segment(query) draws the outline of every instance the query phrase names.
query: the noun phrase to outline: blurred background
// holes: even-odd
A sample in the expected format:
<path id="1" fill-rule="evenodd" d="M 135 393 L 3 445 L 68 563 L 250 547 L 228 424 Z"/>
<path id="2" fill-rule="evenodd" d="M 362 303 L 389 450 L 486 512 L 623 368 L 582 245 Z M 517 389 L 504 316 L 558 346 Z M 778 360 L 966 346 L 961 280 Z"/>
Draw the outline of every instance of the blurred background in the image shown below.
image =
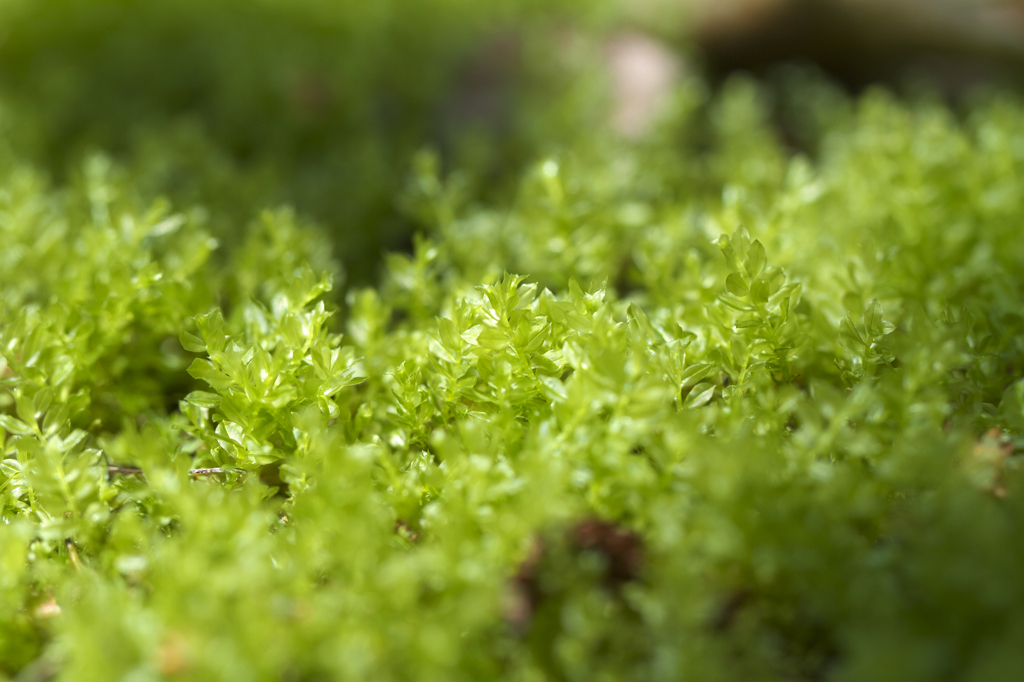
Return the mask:
<path id="1" fill-rule="evenodd" d="M 84 158 L 99 151 L 112 156 L 144 201 L 165 195 L 181 206 L 206 206 L 211 229 L 226 245 L 267 206 L 293 205 L 300 220 L 324 226 L 351 282 L 371 282 L 383 251 L 408 248 L 417 221 L 400 198 L 416 153 L 427 148 L 445 169 L 463 169 L 468 193 L 481 200 L 512 196 L 522 167 L 544 156 L 606 138 L 625 144 L 642 142 L 662 112 L 685 90 L 693 111 L 701 112 L 716 90 L 738 73 L 754 74 L 772 95 L 780 134 L 799 152 L 813 154 L 815 138 L 800 115 L 801 79 L 826 80 L 849 94 L 877 86 L 958 102 L 986 89 L 1019 90 L 1024 82 L 1024 2 L 1013 0 L 373 0 L 0 0 L 0 130 L 15 155 L 45 169 L 54 183 L 75 182 Z M 699 135 L 690 136 L 691 152 L 699 152 Z"/>

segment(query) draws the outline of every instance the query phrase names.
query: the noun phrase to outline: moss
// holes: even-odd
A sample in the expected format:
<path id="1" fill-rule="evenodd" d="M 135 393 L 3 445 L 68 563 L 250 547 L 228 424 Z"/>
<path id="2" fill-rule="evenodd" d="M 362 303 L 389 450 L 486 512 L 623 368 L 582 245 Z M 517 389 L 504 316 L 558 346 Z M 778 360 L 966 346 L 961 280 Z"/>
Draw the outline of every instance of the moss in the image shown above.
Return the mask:
<path id="1" fill-rule="evenodd" d="M 977 101 L 959 118 L 943 105 L 873 91 L 851 101 L 823 82 L 804 82 L 802 120 L 814 121 L 814 157 L 792 152 L 773 126 L 769 90 L 741 78 L 710 97 L 695 82 L 680 84 L 673 106 L 644 138 L 627 141 L 602 128 L 560 140 L 518 171 L 511 193 L 478 165 L 454 169 L 427 151 L 387 166 L 389 200 L 416 229 L 411 250 L 389 254 L 375 286 L 346 283 L 336 233 L 304 209 L 247 203 L 249 171 L 191 179 L 200 190 L 188 197 L 162 190 L 143 169 L 175 165 L 174 126 L 153 125 L 154 144 L 87 155 L 52 175 L 53 158 L 27 148 L 21 113 L 10 114 L 0 157 L 0 676 L 79 680 L 190 679 L 947 680 L 1011 678 L 1024 652 L 1019 531 L 1024 518 L 1019 452 L 1024 443 L 1023 246 L 1024 106 L 1008 94 Z M 20 86 L 7 90 L 8 111 L 47 110 Z M 212 159 L 231 146 L 208 131 L 190 140 Z M 286 170 L 292 143 L 280 142 Z"/>

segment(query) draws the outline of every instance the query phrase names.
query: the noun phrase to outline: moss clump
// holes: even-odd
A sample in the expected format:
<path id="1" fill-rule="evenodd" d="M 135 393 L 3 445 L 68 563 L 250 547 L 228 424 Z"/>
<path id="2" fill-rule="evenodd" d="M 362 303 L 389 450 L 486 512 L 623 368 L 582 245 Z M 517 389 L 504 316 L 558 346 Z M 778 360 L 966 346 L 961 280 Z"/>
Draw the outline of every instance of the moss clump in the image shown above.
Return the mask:
<path id="1" fill-rule="evenodd" d="M 627 142 L 603 130 L 564 140 L 520 171 L 514 193 L 495 191 L 472 169 L 445 173 L 436 155 L 423 151 L 395 180 L 392 201 L 418 226 L 412 250 L 388 256 L 378 286 L 342 288 L 336 237 L 306 211 L 252 206 L 244 228 L 234 221 L 243 204 L 159 196 L 129 156 L 92 154 L 51 180 L 48 163 L 9 131 L 0 149 L 0 679 L 116 679 L 987 680 L 1013 677 L 1024 652 L 1021 529 L 1024 507 L 1019 451 L 1024 445 L 1024 248 L 1017 233 L 1024 211 L 1024 104 L 1003 95 L 977 101 L 961 116 L 929 101 L 902 102 L 879 91 L 851 101 L 822 82 L 804 82 L 799 109 L 813 154 L 794 154 L 774 129 L 766 91 L 751 81 L 734 80 L 715 96 L 682 84 L 671 109 L 645 139 Z M 172 150 L 158 144 L 144 152 L 153 168 Z"/>

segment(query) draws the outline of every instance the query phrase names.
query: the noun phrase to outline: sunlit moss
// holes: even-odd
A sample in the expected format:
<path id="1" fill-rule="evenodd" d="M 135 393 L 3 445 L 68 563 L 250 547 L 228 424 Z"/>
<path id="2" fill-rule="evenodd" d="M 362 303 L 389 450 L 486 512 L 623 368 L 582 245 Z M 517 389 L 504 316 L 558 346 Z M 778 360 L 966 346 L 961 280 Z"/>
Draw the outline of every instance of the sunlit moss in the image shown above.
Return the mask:
<path id="1" fill-rule="evenodd" d="M 55 182 L 15 139 L 0 153 L 0 676 L 104 681 L 116 679 L 982 680 L 1012 678 L 1024 652 L 1020 529 L 1024 519 L 1018 449 L 1024 445 L 1024 241 L 1024 106 L 1006 97 L 977 103 L 960 119 L 942 106 L 872 92 L 853 102 L 816 83 L 801 115 L 817 124 L 813 148 L 798 154 L 779 140 L 764 90 L 741 79 L 707 100 L 696 84 L 681 84 L 673 108 L 647 138 L 629 143 L 601 130 L 535 158 L 512 193 L 488 194 L 470 169 L 444 173 L 436 156 L 423 151 L 393 184 L 405 189 L 389 199 L 419 225 L 411 252 L 391 254 L 378 287 L 347 286 L 328 232 L 291 210 L 254 206 L 226 240 L 217 203 L 158 199 L 127 163 L 92 154 Z M 146 163 L 161 165 L 159 144 Z"/>

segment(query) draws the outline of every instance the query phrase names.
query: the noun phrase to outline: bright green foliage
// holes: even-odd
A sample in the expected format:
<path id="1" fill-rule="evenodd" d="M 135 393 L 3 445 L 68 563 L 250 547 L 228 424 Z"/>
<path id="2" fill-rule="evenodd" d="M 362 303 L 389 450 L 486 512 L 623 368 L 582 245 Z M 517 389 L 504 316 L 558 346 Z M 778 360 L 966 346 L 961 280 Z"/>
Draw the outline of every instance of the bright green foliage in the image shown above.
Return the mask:
<path id="1" fill-rule="evenodd" d="M 1011 679 L 1024 663 L 1023 484 L 1018 453 L 1024 445 L 1024 242 L 1024 104 L 999 97 L 975 104 L 961 121 L 939 104 L 902 104 L 877 91 L 850 102 L 821 83 L 803 86 L 814 155 L 792 154 L 773 130 L 764 91 L 741 79 L 707 102 L 694 86 L 682 85 L 674 109 L 647 139 L 630 144 L 599 131 L 526 169 L 513 201 L 483 200 L 466 173 L 445 177 L 430 152 L 418 156 L 399 204 L 422 223 L 411 253 L 389 255 L 379 287 L 338 290 L 340 270 L 323 229 L 286 209 L 259 213 L 235 242 L 215 241 L 216 209 L 178 209 L 136 184 L 129 167 L 93 155 L 55 186 L 9 147 L 0 158 L 0 506 L 0 679 L 186 680 L 974 680 Z M 629 575 L 614 574 L 620 556 L 573 539 L 587 518 L 613 524 L 643 549 Z"/>
<path id="2" fill-rule="evenodd" d="M 411 156 L 429 135 L 468 163 L 492 173 L 532 153 L 542 130 L 559 126 L 547 117 L 521 115 L 546 87 L 566 89 L 564 69 L 554 68 L 547 37 L 562 26 L 567 15 L 582 23 L 606 3 L 585 0 L 227 0 L 0 0 L 0 90 L 13 145 L 58 177 L 84 155 L 100 149 L 121 159 L 140 193 L 168 195 L 185 207 L 198 203 L 211 211 L 208 229 L 225 243 L 240 237 L 240 229 L 256 212 L 286 202 L 323 223 L 354 279 L 371 283 L 380 252 L 403 244 L 408 224 L 393 208 Z M 572 119 L 581 120 L 588 109 L 580 107 Z"/>

